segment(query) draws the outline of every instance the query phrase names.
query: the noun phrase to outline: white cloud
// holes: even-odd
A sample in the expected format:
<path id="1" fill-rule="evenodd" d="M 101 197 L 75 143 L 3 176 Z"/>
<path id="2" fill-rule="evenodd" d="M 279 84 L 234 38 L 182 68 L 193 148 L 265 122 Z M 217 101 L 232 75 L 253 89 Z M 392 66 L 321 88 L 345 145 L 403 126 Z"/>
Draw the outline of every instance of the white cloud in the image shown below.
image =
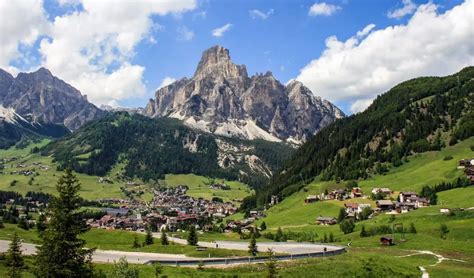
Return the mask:
<path id="1" fill-rule="evenodd" d="M 265 20 L 266 19 L 271 15 L 275 12 L 273 11 L 275 10 L 271 9 L 267 12 L 263 12 L 257 9 L 254 9 L 249 11 L 249 14 L 252 19 L 261 19 Z"/>
<path id="2" fill-rule="evenodd" d="M 222 37 L 226 31 L 227 32 L 233 25 L 229 23 L 228 23 L 224 25 L 223 26 L 212 30 L 212 35 L 215 37 Z"/>
<path id="3" fill-rule="evenodd" d="M 194 38 L 195 34 L 194 32 L 185 26 L 183 26 L 178 28 L 178 40 L 183 41 L 190 41 Z"/>
<path id="4" fill-rule="evenodd" d="M 20 46 L 31 48 L 41 34 L 48 32 L 49 24 L 47 20 L 46 13 L 43 8 L 43 0 L 33 0 L 31 1 L 0 1 L 0 15 L 1 19 L 0 28 L 0 67 L 15 73 L 19 70 L 10 65 L 10 62 L 16 59 L 29 59 L 23 56 L 26 54 L 19 51 Z"/>
<path id="5" fill-rule="evenodd" d="M 322 3 L 316 3 L 311 6 L 309 11 L 309 15 L 312 16 L 328 16 L 332 15 L 336 12 L 341 9 L 341 7 L 336 5 L 328 4 L 324 2 L 320 2 Z"/>
<path id="6" fill-rule="evenodd" d="M 373 30 L 364 38 L 354 36 L 344 41 L 340 41 L 334 36 L 326 39 L 326 48 L 320 56 L 312 61 L 302 69 L 296 79 L 303 82 L 316 94 L 331 101 L 347 102 L 353 105 L 352 113 L 359 111 L 367 106 L 371 100 L 400 82 L 419 76 L 434 75 L 445 75 L 454 73 L 466 66 L 474 65 L 474 18 L 474 0 L 467 0 L 463 3 L 442 14 L 438 14 L 436 5 L 431 3 L 420 6 L 406 25 L 397 25 L 378 30 Z"/>
<path id="7" fill-rule="evenodd" d="M 144 66 L 130 64 L 135 53 L 135 47 L 145 39 L 151 43 L 157 42 L 152 33 L 161 27 L 150 18 L 154 15 L 179 14 L 193 9 L 197 6 L 195 0 L 178 0 L 174 1 L 150 0 L 124 1 L 118 2 L 110 0 L 82 0 L 83 9 L 61 16 L 54 18 L 51 31 L 48 35 L 51 39 L 42 39 L 39 50 L 43 58 L 43 65 L 49 68 L 52 72 L 79 89 L 83 94 L 87 94 L 90 100 L 96 104 L 113 103 L 124 99 L 145 96 L 145 87 L 143 80 Z"/>
<path id="8" fill-rule="evenodd" d="M 373 29 L 374 27 L 375 29 L 375 24 L 370 24 L 368 25 L 360 31 L 357 32 L 357 37 L 361 38 L 364 37 L 370 33 Z"/>
<path id="9" fill-rule="evenodd" d="M 93 102 L 97 104 L 116 103 L 120 100 L 144 96 L 145 88 L 143 81 L 144 66 L 131 64 L 137 45 L 144 40 L 156 44 L 153 34 L 163 27 L 151 20 L 152 15 L 180 14 L 192 10 L 196 7 L 196 0 L 142 0 L 117 2 L 112 0 L 57 0 L 60 6 L 83 6 L 79 11 L 74 9 L 49 21 L 41 0 L 23 1 L 0 1 L 0 16 L 2 20 L 0 27 L 0 34 L 8 34 L 8 36 L 0 35 L 0 67 L 14 73 L 19 72 L 11 63 L 18 59 L 24 67 L 30 66 L 32 68 L 40 64 L 30 65 L 32 56 L 31 51 L 35 43 L 41 38 L 37 51 L 41 56 L 41 65 L 47 67 L 55 74 L 77 88 Z"/>
<path id="10" fill-rule="evenodd" d="M 350 109 L 352 113 L 357 113 L 362 111 L 366 109 L 373 101 L 373 99 L 360 99 L 355 101 L 351 104 Z"/>
<path id="11" fill-rule="evenodd" d="M 402 0 L 402 2 L 403 6 L 401 8 L 391 11 L 388 12 L 387 15 L 390 18 L 394 18 L 399 19 L 407 15 L 411 14 L 416 11 L 417 6 L 416 4 L 411 1 L 413 0 Z"/>
<path id="12" fill-rule="evenodd" d="M 202 18 L 200 19 L 205 19 L 207 16 L 207 11 L 199 11 L 201 12 L 197 12 L 193 14 L 193 19 Z"/>
<path id="13" fill-rule="evenodd" d="M 162 81 L 161 83 L 157 89 L 158 90 L 171 84 L 175 82 L 176 80 L 176 79 L 172 77 L 166 76 Z"/>

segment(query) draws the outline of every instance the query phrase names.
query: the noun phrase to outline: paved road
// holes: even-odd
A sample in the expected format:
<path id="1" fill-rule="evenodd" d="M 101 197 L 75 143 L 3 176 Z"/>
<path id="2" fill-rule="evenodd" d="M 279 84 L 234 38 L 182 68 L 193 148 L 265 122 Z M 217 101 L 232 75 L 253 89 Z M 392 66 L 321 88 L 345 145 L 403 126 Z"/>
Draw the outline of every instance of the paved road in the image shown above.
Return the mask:
<path id="1" fill-rule="evenodd" d="M 270 249 L 277 253 L 282 253 L 295 255 L 300 254 L 306 254 L 310 253 L 323 252 L 325 247 L 327 251 L 333 251 L 338 250 L 342 248 L 341 246 L 306 243 L 278 242 L 257 242 L 258 252 L 266 252 Z M 218 248 L 236 250 L 248 250 L 249 242 L 235 241 L 216 241 L 214 242 L 198 242 L 198 245 L 210 248 Z M 180 239 L 172 237 L 168 237 L 170 241 L 181 244 L 187 244 L 187 241 L 184 239 Z M 153 236 L 157 238 L 162 235 L 159 233 L 154 233 Z"/>
<path id="2" fill-rule="evenodd" d="M 193 258 L 178 254 L 147 253 L 143 252 L 131 252 L 108 250 L 96 250 L 93 255 L 93 262 L 111 263 L 118 260 L 122 257 L 124 257 L 131 263 L 143 264 L 149 261 L 160 261 L 173 263 L 184 262 L 199 263 L 201 260 L 206 261 L 206 259 Z M 260 242 L 257 244 L 259 252 L 265 252 L 271 249 L 277 253 L 282 253 L 294 255 L 323 252 L 324 247 L 327 247 L 326 251 L 333 251 L 342 249 L 342 247 L 329 245 L 325 245 L 305 243 L 286 243 L 264 242 Z M 199 242 L 199 245 L 211 248 L 215 248 L 217 243 L 218 248 L 237 250 L 248 250 L 248 242 L 226 241 L 218 241 L 216 242 Z M 37 245 L 29 243 L 22 243 L 22 250 L 24 255 L 32 255 L 36 253 L 36 247 Z M 5 252 L 8 248 L 10 241 L 0 240 L 0 252 Z M 170 237 L 169 240 L 180 244 L 186 244 L 186 240 Z M 160 233 L 156 233 L 153 237 L 160 237 Z M 227 264 L 227 262 L 217 262 L 216 264 Z"/>

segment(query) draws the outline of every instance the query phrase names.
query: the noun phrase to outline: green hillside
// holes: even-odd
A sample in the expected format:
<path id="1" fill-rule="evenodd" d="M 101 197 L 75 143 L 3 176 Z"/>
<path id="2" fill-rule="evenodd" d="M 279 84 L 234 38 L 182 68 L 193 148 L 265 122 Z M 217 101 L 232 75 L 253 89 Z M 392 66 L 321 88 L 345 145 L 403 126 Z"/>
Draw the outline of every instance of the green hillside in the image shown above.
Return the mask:
<path id="1" fill-rule="evenodd" d="M 369 195 L 373 187 L 388 187 L 395 191 L 414 191 L 419 192 L 423 186 L 436 184 L 443 181 L 450 181 L 463 175 L 462 170 L 456 169 L 459 159 L 474 157 L 474 152 L 471 148 L 474 144 L 474 136 L 454 146 L 449 147 L 437 152 L 428 152 L 408 157 L 407 163 L 384 175 L 377 175 L 359 183 L 364 193 Z M 345 187 L 345 182 L 337 183 L 333 181 L 320 181 L 316 180 L 311 183 L 267 211 L 267 217 L 262 220 L 272 229 L 282 228 L 313 229 L 320 231 L 329 230 L 340 234 L 339 227 L 322 227 L 315 224 L 315 218 L 320 215 L 337 217 L 340 208 L 346 203 L 353 202 L 374 204 L 373 200 L 360 198 L 343 201 L 335 200 L 305 204 L 304 201 L 307 196 L 323 193 L 325 189 L 336 189 Z M 446 191 L 439 193 L 439 206 L 456 207 L 469 207 L 474 206 L 474 187 Z M 450 160 L 443 160 L 448 156 L 453 156 Z M 456 192 L 463 192 L 457 196 Z M 424 210 L 417 210 L 417 213 L 424 211 Z"/>
<path id="2" fill-rule="evenodd" d="M 258 206 L 266 203 L 271 195 L 277 195 L 284 198 L 297 191 L 316 176 L 323 180 L 340 180 L 369 179 L 373 176 L 391 171 L 405 171 L 396 169 L 405 165 L 408 156 L 431 151 L 438 151 L 449 145 L 453 145 L 462 140 L 474 136 L 474 67 L 468 67 L 456 74 L 445 77 L 428 77 L 418 78 L 401 83 L 375 99 L 372 105 L 365 111 L 337 121 L 325 128 L 304 144 L 264 189 L 258 191 Z M 417 168 L 422 164 L 414 165 L 413 168 Z M 426 171 L 421 167 L 420 173 Z"/>
<path id="3" fill-rule="evenodd" d="M 5 167 L 0 176 L 0 190 L 7 191 L 13 191 L 25 194 L 29 191 L 41 192 L 55 194 L 57 189 L 55 188 L 58 177 L 64 173 L 58 169 L 58 163 L 53 161 L 53 158 L 49 156 L 42 156 L 38 153 L 31 152 L 35 149 L 41 148 L 51 142 L 47 139 L 44 139 L 37 143 L 31 144 L 23 148 L 18 149 L 14 146 L 4 150 L 0 150 L 0 164 Z M 207 177 L 190 174 L 167 174 L 164 179 L 159 181 L 163 185 L 174 186 L 182 184 L 189 186 L 189 195 L 195 197 L 202 197 L 208 199 L 212 199 L 212 197 L 219 197 L 226 201 L 231 201 L 234 199 L 242 199 L 251 194 L 252 190 L 245 184 L 237 181 L 230 181 L 222 179 L 215 180 Z M 90 200 L 102 198 L 118 198 L 125 197 L 124 193 L 121 188 L 124 187 L 136 190 L 143 189 L 146 193 L 136 197 L 149 201 L 152 196 L 149 191 L 154 183 L 147 183 L 137 179 L 124 179 L 118 178 L 123 171 L 123 165 L 117 164 L 105 175 L 114 182 L 112 184 L 99 182 L 100 177 L 96 175 L 89 175 L 82 173 L 75 173 L 81 184 L 81 189 L 80 193 L 81 197 Z M 211 181 L 220 182 L 224 182 L 230 186 L 230 190 L 211 190 L 208 185 Z M 38 175 L 27 176 L 11 172 L 26 170 L 34 169 Z M 134 181 L 140 185 L 127 186 L 127 181 Z M 41 170 L 40 165 L 49 167 L 49 170 Z M 1 163 L 5 158 L 10 162 Z M 19 163 L 27 167 L 20 167 Z"/>
<path id="4" fill-rule="evenodd" d="M 151 180 L 163 179 L 166 174 L 193 174 L 233 180 L 240 180 L 254 187 L 258 187 L 268 181 L 268 176 L 282 165 L 284 161 L 293 153 L 293 148 L 286 144 L 266 142 L 261 140 L 248 141 L 216 136 L 208 133 L 204 133 L 187 127 L 177 120 L 168 118 L 151 119 L 140 115 L 132 115 L 122 112 L 118 112 L 88 123 L 69 136 L 53 142 L 42 148 L 41 153 L 45 155 L 52 155 L 61 167 L 71 166 L 75 171 L 86 174 L 102 176 L 109 172 L 116 164 L 124 164 L 124 175 L 131 178 L 136 177 L 146 181 Z M 246 155 L 258 157 L 257 165 L 252 165 L 245 159 Z"/>

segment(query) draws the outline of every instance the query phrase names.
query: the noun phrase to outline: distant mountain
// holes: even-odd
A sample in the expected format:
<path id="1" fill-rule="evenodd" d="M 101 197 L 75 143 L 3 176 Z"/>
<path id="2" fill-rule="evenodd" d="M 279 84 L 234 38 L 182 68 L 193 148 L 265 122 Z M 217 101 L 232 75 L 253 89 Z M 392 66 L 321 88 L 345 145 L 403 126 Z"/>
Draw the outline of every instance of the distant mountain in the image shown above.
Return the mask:
<path id="1" fill-rule="evenodd" d="M 69 133 L 68 129 L 62 125 L 48 124 L 31 123 L 15 112 L 13 108 L 6 108 L 0 105 L 0 149 L 6 149 L 22 140 L 26 143 L 29 141 L 38 139 L 42 137 L 60 137 Z"/>
<path id="2" fill-rule="evenodd" d="M 225 178 L 233 180 L 240 180 L 255 187 L 265 184 L 273 174 L 294 151 L 289 145 L 261 140 L 243 140 L 219 136 L 187 127 L 177 119 L 163 118 L 151 119 L 142 115 L 125 112 L 115 112 L 101 118 L 88 123 L 70 135 L 55 141 L 44 147 L 41 151 L 43 155 L 53 155 L 54 159 L 63 167 L 69 165 L 79 172 L 97 175 L 106 175 L 113 167 L 119 163 L 123 164 L 123 174 L 130 177 L 138 177 L 146 180 L 163 178 L 166 173 L 193 173 L 207 176 Z"/>
<path id="3" fill-rule="evenodd" d="M 193 77 L 189 79 L 184 78 L 158 90 L 155 94 L 155 99 L 151 99 L 145 109 L 144 114 L 151 117 L 170 117 L 183 120 L 186 125 L 218 135 L 248 139 L 254 139 L 258 138 L 270 141 L 286 141 L 299 143 L 306 140 L 324 127 L 338 119 L 344 117 L 344 113 L 333 104 L 316 96 L 306 87 L 298 81 L 292 81 L 286 86 L 277 81 L 270 72 L 249 77 L 245 65 L 235 65 L 231 60 L 228 50 L 220 46 L 214 46 L 204 52 Z"/>
<path id="4" fill-rule="evenodd" d="M 298 149 L 296 153 L 272 179 L 268 186 L 259 192 L 258 204 L 266 203 L 265 197 L 274 194 L 285 197 L 299 190 L 306 182 L 318 177 L 323 180 L 341 180 L 364 179 L 375 173 L 382 174 L 404 163 L 408 156 L 416 153 L 439 150 L 448 144 L 455 144 L 459 141 L 474 136 L 474 67 L 468 67 L 456 74 L 444 77 L 422 77 L 403 82 L 377 98 L 367 110 L 336 122 L 323 129 Z"/>
<path id="5" fill-rule="evenodd" d="M 44 68 L 41 68 L 35 72 L 29 73 L 21 73 L 15 78 L 4 70 L 0 69 L 0 103 L 4 108 L 13 109 L 15 113 L 19 115 L 24 119 L 32 124 L 38 125 L 62 125 L 66 127 L 71 131 L 75 130 L 85 123 L 93 119 L 103 116 L 105 112 L 88 102 L 86 96 L 81 95 L 79 91 L 70 85 L 52 75 L 50 71 Z"/>

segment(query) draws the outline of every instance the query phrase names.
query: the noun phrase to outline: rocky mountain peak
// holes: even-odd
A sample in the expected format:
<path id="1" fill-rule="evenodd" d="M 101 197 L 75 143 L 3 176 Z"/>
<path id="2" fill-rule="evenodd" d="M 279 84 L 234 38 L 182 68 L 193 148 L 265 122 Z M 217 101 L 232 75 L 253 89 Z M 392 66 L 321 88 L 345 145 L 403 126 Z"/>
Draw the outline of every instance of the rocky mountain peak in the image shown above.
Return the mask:
<path id="1" fill-rule="evenodd" d="M 243 76 L 248 77 L 245 65 L 237 65 L 232 62 L 229 52 L 229 50 L 221 46 L 217 45 L 217 46 L 212 47 L 203 52 L 201 59 L 197 67 L 196 71 L 194 75 L 194 79 L 203 79 L 207 77 L 216 78 L 222 77 L 223 78 L 235 78 Z"/>
<path id="2" fill-rule="evenodd" d="M 301 142 L 338 118 L 343 117 L 343 113 L 331 103 L 314 96 L 312 92 L 300 82 L 294 81 L 286 86 L 276 79 L 270 71 L 259 73 L 249 78 L 244 65 L 237 65 L 232 62 L 228 49 L 221 46 L 215 46 L 204 51 L 193 78 L 189 79 L 184 78 L 156 91 L 155 99 L 150 100 L 143 113 L 152 117 L 172 117 L 180 119 L 186 124 L 195 128 L 220 135 L 250 139 L 258 138 L 273 141 L 291 140 L 291 142 Z"/>
<path id="3" fill-rule="evenodd" d="M 87 101 L 87 97 L 82 95 L 77 89 L 60 79 L 56 77 L 46 68 L 41 68 L 36 71 L 29 73 L 19 73 L 17 77 L 12 79 L 0 72 L 0 104 L 7 108 L 13 108 L 20 115 L 35 123 L 62 125 L 66 126 L 70 130 L 75 130 L 88 121 L 104 115 L 104 111 L 99 109 Z"/>

